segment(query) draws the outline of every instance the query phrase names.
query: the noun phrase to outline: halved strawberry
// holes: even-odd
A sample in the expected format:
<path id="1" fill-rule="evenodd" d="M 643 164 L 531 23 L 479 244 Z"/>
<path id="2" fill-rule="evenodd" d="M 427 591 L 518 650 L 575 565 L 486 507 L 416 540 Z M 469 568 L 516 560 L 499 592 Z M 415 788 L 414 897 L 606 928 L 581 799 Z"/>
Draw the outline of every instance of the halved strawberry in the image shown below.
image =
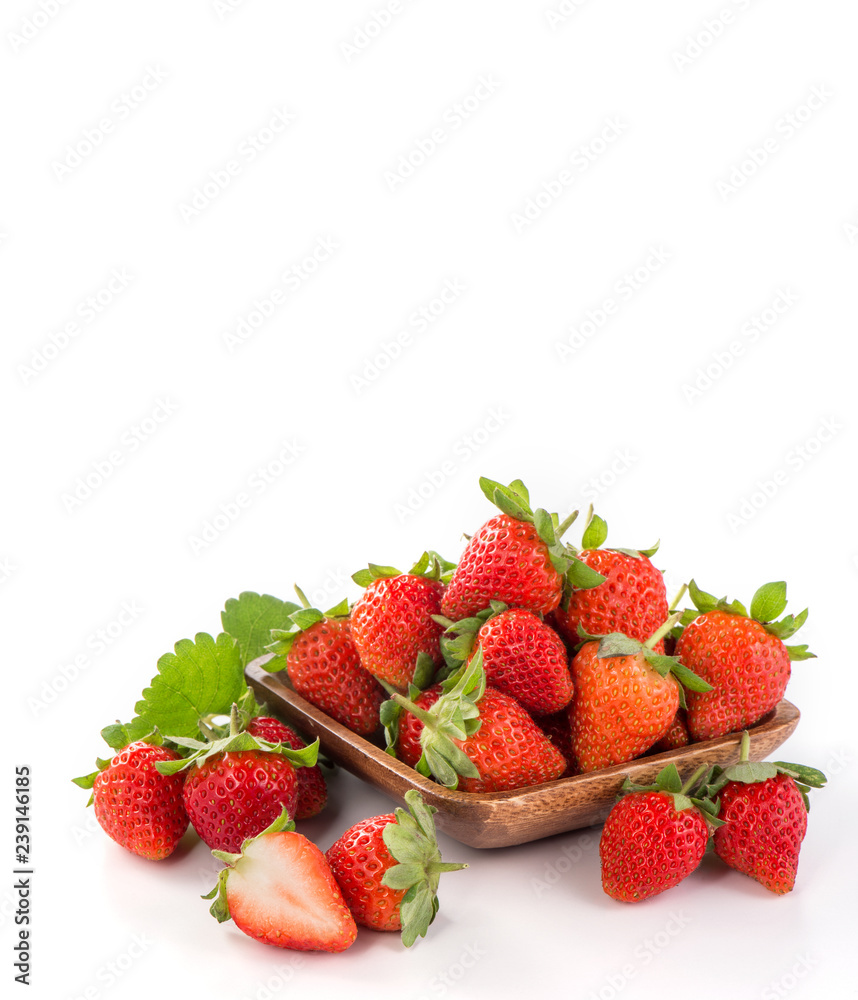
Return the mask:
<path id="1" fill-rule="evenodd" d="M 323 853 L 305 837 L 296 832 L 284 809 L 280 816 L 264 831 L 243 843 L 240 852 L 233 854 L 216 850 L 211 853 L 228 866 L 220 872 L 215 888 L 203 898 L 214 900 L 209 912 L 220 922 L 230 919 L 246 934 L 264 943 L 294 950 L 340 952 L 349 947 L 357 936 L 357 927 Z"/>

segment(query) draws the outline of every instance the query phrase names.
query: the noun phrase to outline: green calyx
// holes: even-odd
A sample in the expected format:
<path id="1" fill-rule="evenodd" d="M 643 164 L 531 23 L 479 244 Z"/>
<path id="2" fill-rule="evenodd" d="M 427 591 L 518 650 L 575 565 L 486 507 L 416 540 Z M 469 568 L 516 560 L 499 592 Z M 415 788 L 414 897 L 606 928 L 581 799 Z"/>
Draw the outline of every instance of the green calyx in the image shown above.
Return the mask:
<path id="1" fill-rule="evenodd" d="M 521 480 L 515 480 L 507 486 L 482 476 L 479 481 L 484 495 L 506 515 L 534 526 L 540 539 L 546 546 L 553 566 L 559 574 L 565 575 L 579 562 L 572 548 L 561 542 L 562 536 L 578 516 L 578 510 L 573 511 L 565 520 L 561 521 L 558 514 L 549 512 L 542 508 L 533 510 L 530 503 L 529 492 Z M 604 578 L 597 574 L 600 583 Z M 585 565 L 583 570 L 590 570 Z"/>
<path id="2" fill-rule="evenodd" d="M 728 602 L 726 597 L 720 599 L 698 588 L 693 579 L 688 583 L 688 592 L 696 608 L 684 611 L 680 624 L 683 629 L 700 614 L 715 610 L 750 618 L 761 624 L 766 631 L 783 641 L 796 633 L 807 620 L 808 608 L 796 615 L 786 615 L 778 621 L 778 617 L 785 611 L 787 603 L 786 591 L 788 587 L 783 580 L 767 583 L 758 588 L 751 600 L 750 611 L 738 600 Z M 785 645 L 791 661 L 798 661 L 816 657 L 808 649 L 807 645 Z"/>
<path id="3" fill-rule="evenodd" d="M 288 628 L 272 628 L 269 633 L 274 641 L 264 647 L 276 655 L 263 666 L 268 672 L 278 672 L 286 668 L 286 658 L 299 635 L 314 625 L 327 619 L 346 619 L 349 614 L 348 600 L 344 599 L 326 612 L 311 607 L 305 594 L 296 584 L 294 588 L 301 602 L 301 607 L 287 616 Z"/>
<path id="4" fill-rule="evenodd" d="M 489 607 L 473 616 L 455 621 L 440 615 L 432 616 L 435 622 L 443 626 L 445 630 L 440 639 L 441 650 L 449 673 L 457 670 L 471 655 L 479 630 L 490 620 L 507 610 L 507 606 L 503 601 L 492 600 Z"/>
<path id="5" fill-rule="evenodd" d="M 804 765 L 779 761 L 749 761 L 750 736 L 747 730 L 742 733 L 739 762 L 726 768 L 716 767 L 711 784 L 712 789 L 716 794 L 730 781 L 748 784 L 759 783 L 775 777 L 779 774 L 786 774 L 793 778 L 802 796 L 806 809 L 810 807 L 808 794 L 812 788 L 822 788 L 827 782 L 827 776 L 818 769 Z"/>
<path id="6" fill-rule="evenodd" d="M 608 532 L 607 524 L 604 519 L 594 513 L 591 505 L 588 514 L 588 518 L 582 535 L 581 550 L 593 550 L 602 547 L 607 538 Z M 657 541 L 654 545 L 647 549 L 610 548 L 611 550 L 625 554 L 638 559 L 644 557 L 651 558 L 658 550 L 661 541 Z"/>
<path id="7" fill-rule="evenodd" d="M 455 563 L 451 562 L 433 550 L 426 550 L 412 567 L 408 570 L 407 574 L 448 583 L 456 567 Z M 394 567 L 369 563 L 367 568 L 361 569 L 352 574 L 352 580 L 360 586 L 366 588 L 378 579 L 391 578 L 404 575 L 402 571 Z"/>
<path id="8" fill-rule="evenodd" d="M 641 642 L 622 633 L 616 632 L 601 636 L 589 635 L 579 625 L 578 634 L 587 641 L 598 641 L 597 657 L 601 659 L 622 656 L 636 656 L 641 653 L 646 663 L 662 677 L 671 676 L 678 682 L 680 705 L 687 708 L 684 689 L 700 692 L 712 691 L 712 686 L 680 661 L 678 657 L 657 653 L 654 648 L 658 641 L 668 634 L 681 617 L 681 613 L 677 612 L 668 617 L 665 621 L 645 642 Z"/>
<path id="9" fill-rule="evenodd" d="M 290 832 L 295 831 L 295 824 L 284 806 L 279 816 L 264 830 L 252 838 L 247 838 L 242 844 L 241 851 L 235 854 L 218 850 L 212 850 L 212 855 L 227 866 L 219 872 L 217 883 L 211 891 L 200 898 L 208 900 L 214 900 L 209 912 L 221 923 L 231 918 L 226 892 L 227 881 L 230 873 L 240 861 L 249 844 L 267 835 L 283 831 Z"/>
<path id="10" fill-rule="evenodd" d="M 290 761 L 295 767 L 312 766 L 317 763 L 319 746 L 319 740 L 299 750 L 294 750 L 282 744 L 274 743 L 255 737 L 244 731 L 241 724 L 238 705 L 233 704 L 230 720 L 230 732 L 224 737 L 204 742 L 182 737 L 165 737 L 181 748 L 192 751 L 190 755 L 179 760 L 157 762 L 155 766 L 159 773 L 168 775 L 177 773 L 194 765 L 201 765 L 212 757 L 224 753 L 257 750 L 279 755 Z"/>
<path id="11" fill-rule="evenodd" d="M 398 807 L 395 811 L 395 822 L 389 823 L 383 830 L 382 837 L 390 853 L 398 863 L 386 871 L 382 879 L 384 886 L 405 893 L 400 903 L 401 937 L 404 945 L 410 947 L 418 937 L 425 936 L 438 911 L 437 891 L 440 877 L 442 873 L 467 868 L 467 864 L 442 862 L 433 816 L 437 809 L 427 805 L 415 788 L 405 792 L 405 800 L 408 810 Z"/>
<path id="12" fill-rule="evenodd" d="M 425 777 L 432 777 L 447 788 L 456 789 L 460 777 L 480 778 L 480 774 L 476 766 L 453 740 L 463 741 L 479 730 L 481 724 L 478 705 L 485 691 L 486 681 L 481 648 L 477 646 L 477 650 L 468 666 L 462 668 L 442 682 L 444 692 L 429 709 L 420 708 L 413 700 L 419 693 L 419 689 L 411 687 L 408 698 L 387 687 L 392 699 L 382 705 L 381 718 L 388 734 L 388 751 L 395 743 L 395 736 L 392 743 L 393 726 L 399 725 L 397 708 L 410 712 L 423 723 L 420 739 L 422 754 L 414 768 Z M 384 707 L 393 704 L 393 708 Z"/>
<path id="13" fill-rule="evenodd" d="M 718 817 L 720 803 L 712 796 L 712 780 L 714 769 L 701 765 L 683 782 L 675 763 L 670 763 L 657 774 L 654 784 L 642 785 L 634 783 L 627 777 L 620 790 L 621 795 L 638 792 L 659 792 L 671 796 L 678 811 L 696 808 L 701 812 L 712 830 L 724 824 Z"/>

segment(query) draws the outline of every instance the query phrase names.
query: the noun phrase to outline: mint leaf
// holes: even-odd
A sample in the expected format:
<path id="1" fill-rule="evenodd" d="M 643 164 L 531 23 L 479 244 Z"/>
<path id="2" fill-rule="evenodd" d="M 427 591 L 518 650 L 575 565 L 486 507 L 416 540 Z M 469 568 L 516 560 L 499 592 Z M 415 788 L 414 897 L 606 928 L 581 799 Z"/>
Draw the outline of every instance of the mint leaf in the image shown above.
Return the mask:
<path id="1" fill-rule="evenodd" d="M 158 673 L 143 692 L 143 698 L 134 706 L 137 716 L 130 725 L 132 729 L 145 722 L 149 731 L 156 727 L 163 733 L 183 737 L 198 738 L 200 734 L 198 723 L 200 716 L 230 714 L 232 703 L 238 700 L 246 688 L 240 649 L 229 634 L 222 633 L 215 639 L 205 633 L 198 633 L 193 641 L 184 638 L 175 644 L 174 653 L 164 654 L 158 661 Z"/>
<path id="2" fill-rule="evenodd" d="M 240 594 L 238 599 L 228 599 L 221 614 L 222 626 L 225 632 L 234 639 L 240 652 L 241 663 L 242 667 L 267 651 L 266 646 L 270 641 L 270 632 L 272 628 L 287 629 L 291 627 L 290 615 L 299 610 L 300 606 L 292 602 L 285 602 L 276 597 L 245 591 Z"/>

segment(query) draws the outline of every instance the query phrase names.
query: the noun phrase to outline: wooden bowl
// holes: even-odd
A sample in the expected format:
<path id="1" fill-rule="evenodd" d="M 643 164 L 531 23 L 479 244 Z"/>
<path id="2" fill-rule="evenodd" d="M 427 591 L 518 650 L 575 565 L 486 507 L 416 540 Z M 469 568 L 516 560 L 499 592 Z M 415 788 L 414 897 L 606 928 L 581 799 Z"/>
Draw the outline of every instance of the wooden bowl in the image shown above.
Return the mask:
<path id="1" fill-rule="evenodd" d="M 408 788 L 418 789 L 427 803 L 438 809 L 435 818 L 438 828 L 458 841 L 476 848 L 504 847 L 519 844 L 603 822 L 626 776 L 639 783 L 651 783 L 664 765 L 674 762 L 685 779 L 701 764 L 729 764 L 738 760 L 741 734 L 733 734 L 670 751 L 651 755 L 609 768 L 507 792 L 477 793 L 451 791 L 423 776 L 385 752 L 380 745 L 355 734 L 301 697 L 290 687 L 285 672 L 269 673 L 261 666 L 272 657 L 269 653 L 247 665 L 245 675 L 258 698 L 312 739 L 319 737 L 321 747 L 331 760 L 401 803 Z M 801 716 L 796 706 L 783 699 L 776 708 L 750 729 L 750 759 L 763 760 L 793 733 Z"/>

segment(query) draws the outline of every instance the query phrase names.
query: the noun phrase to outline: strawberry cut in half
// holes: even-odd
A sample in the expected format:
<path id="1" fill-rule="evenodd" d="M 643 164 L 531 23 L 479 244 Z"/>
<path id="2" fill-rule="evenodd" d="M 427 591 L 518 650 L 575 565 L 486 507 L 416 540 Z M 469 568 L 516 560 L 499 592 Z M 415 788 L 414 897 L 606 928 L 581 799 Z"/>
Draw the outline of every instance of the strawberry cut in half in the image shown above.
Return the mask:
<path id="1" fill-rule="evenodd" d="M 245 840 L 237 853 L 214 850 L 213 855 L 225 864 L 212 891 L 201 898 L 214 900 L 209 911 L 220 923 L 231 919 L 242 932 L 263 943 L 293 950 L 341 952 L 353 944 L 357 934 L 357 927 L 322 851 L 304 836 L 294 831 L 294 825 L 284 809 L 278 818 L 255 837 Z"/>

